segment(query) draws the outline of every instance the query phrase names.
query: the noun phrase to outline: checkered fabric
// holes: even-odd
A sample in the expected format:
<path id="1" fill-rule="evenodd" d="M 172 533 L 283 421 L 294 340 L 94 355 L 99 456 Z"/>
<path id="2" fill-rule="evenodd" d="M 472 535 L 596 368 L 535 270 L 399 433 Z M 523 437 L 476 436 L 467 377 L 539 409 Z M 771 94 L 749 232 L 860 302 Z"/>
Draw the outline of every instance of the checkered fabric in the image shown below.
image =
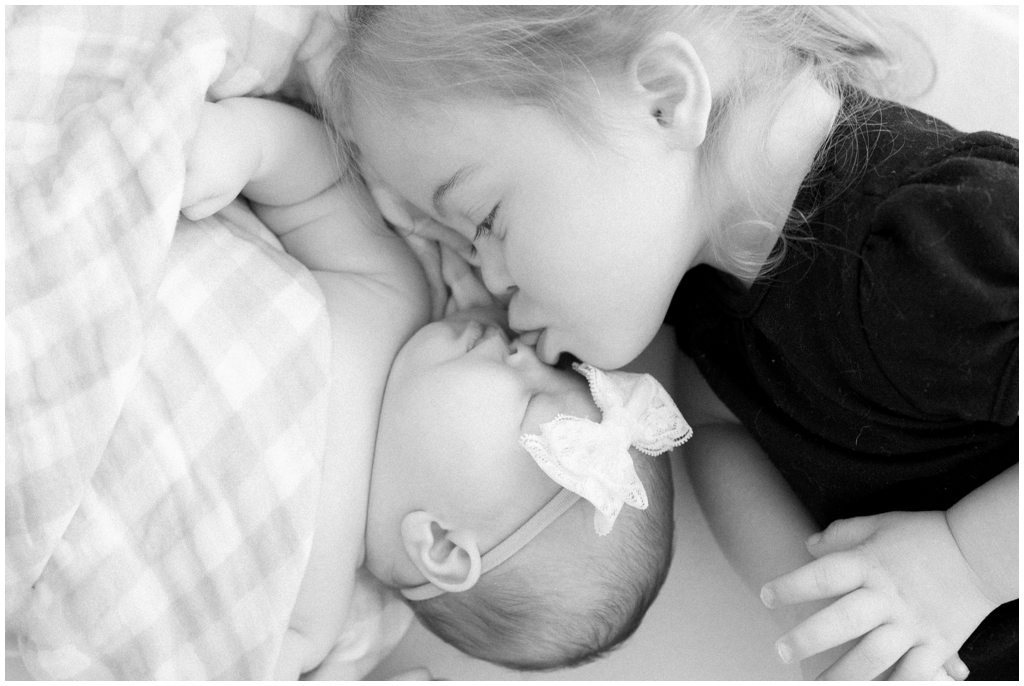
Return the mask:
<path id="1" fill-rule="evenodd" d="M 313 280 L 239 202 L 214 218 L 193 224 L 178 215 L 187 154 L 203 99 L 278 92 L 309 93 L 327 66 L 336 33 L 326 12 L 307 8 L 8 7 L 6 11 L 6 178 L 5 617 L 27 667 L 36 678 L 150 679 L 266 678 L 271 675 L 311 547 L 324 443 L 330 342 L 323 297 Z"/>

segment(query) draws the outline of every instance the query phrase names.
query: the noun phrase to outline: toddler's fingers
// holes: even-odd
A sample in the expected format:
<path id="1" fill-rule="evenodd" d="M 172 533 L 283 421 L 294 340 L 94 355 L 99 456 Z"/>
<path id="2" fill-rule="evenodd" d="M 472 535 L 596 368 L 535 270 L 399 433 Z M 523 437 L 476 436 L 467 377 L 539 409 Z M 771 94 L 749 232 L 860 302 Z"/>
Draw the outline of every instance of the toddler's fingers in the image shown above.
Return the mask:
<path id="1" fill-rule="evenodd" d="M 929 645 L 920 645 L 912 648 L 902 657 L 889 677 L 889 680 L 931 680 L 939 670 L 944 671 L 941 656 L 935 648 Z"/>
<path id="2" fill-rule="evenodd" d="M 849 519 L 834 521 L 823 531 L 809 537 L 807 541 L 807 549 L 816 557 L 821 557 L 828 554 L 849 549 L 863 542 L 877 530 L 877 517 L 858 517 Z"/>
<path id="3" fill-rule="evenodd" d="M 860 563 L 859 556 L 852 553 L 836 553 L 831 555 L 815 560 L 764 585 L 761 591 L 762 602 L 769 608 L 785 605 L 829 598 L 848 593 L 861 586 L 865 580 L 865 567 Z"/>
<path id="4" fill-rule="evenodd" d="M 970 671 L 966 664 L 962 661 L 958 655 L 954 655 L 945 662 L 943 671 L 949 675 L 954 680 L 961 681 L 966 679 Z"/>
<path id="5" fill-rule="evenodd" d="M 888 618 L 888 607 L 877 594 L 862 588 L 845 595 L 810 617 L 777 641 L 776 648 L 784 662 L 800 661 L 814 655 L 865 635 L 877 628 Z"/>
<path id="6" fill-rule="evenodd" d="M 872 680 L 882 675 L 905 654 L 913 643 L 905 632 L 887 624 L 879 627 L 869 633 L 850 650 L 818 677 L 823 680 Z"/>

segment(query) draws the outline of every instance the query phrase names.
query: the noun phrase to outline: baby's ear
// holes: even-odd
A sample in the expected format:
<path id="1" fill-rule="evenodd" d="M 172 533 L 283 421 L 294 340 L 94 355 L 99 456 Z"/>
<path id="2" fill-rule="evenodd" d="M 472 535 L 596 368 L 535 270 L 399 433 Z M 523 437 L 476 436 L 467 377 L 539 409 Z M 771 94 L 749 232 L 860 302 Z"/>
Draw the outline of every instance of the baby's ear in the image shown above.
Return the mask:
<path id="1" fill-rule="evenodd" d="M 687 148 L 694 148 L 703 143 L 706 135 L 712 99 L 709 81 L 701 61 L 691 43 L 673 31 L 654 35 L 638 52 L 632 65 L 631 76 L 647 100 L 650 115 L 656 118 L 661 126 L 672 133 L 673 140 Z"/>
<path id="2" fill-rule="evenodd" d="M 424 577 L 436 586 L 448 592 L 458 592 L 467 590 L 476 584 L 481 574 L 481 558 L 474 533 L 449 530 L 431 514 L 420 510 L 408 513 L 403 519 L 401 525 L 401 535 L 406 554 Z"/>

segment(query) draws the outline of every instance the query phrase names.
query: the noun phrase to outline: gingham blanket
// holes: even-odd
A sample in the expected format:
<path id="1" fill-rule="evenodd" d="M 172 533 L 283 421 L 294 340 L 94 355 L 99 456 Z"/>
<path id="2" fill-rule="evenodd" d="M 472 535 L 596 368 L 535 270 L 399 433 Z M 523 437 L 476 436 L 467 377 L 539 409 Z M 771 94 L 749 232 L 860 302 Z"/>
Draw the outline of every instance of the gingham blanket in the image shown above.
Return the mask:
<path id="1" fill-rule="evenodd" d="M 241 202 L 198 224 L 179 217 L 186 158 L 203 99 L 277 92 L 307 96 L 328 62 L 335 33 L 320 10 L 285 8 L 8 7 L 6 11 L 6 437 L 5 604 L 7 629 L 33 677 L 59 678 L 265 678 L 271 674 L 310 550 L 325 437 L 329 331 L 321 293 L 308 272 L 288 256 Z"/>

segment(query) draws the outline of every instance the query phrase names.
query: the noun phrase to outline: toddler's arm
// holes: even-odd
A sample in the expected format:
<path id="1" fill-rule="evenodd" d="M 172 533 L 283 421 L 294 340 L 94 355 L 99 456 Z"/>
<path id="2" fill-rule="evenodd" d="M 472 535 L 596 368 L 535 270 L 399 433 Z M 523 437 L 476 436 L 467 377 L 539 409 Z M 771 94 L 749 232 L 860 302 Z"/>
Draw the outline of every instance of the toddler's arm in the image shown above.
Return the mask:
<path id="1" fill-rule="evenodd" d="M 765 582 L 814 560 L 803 544 L 807 537 L 817 531 L 817 526 L 785 481 L 747 431 L 711 391 L 691 360 L 680 354 L 678 362 L 678 403 L 685 416 L 694 428 L 694 435 L 682 449 L 683 461 L 708 524 L 727 560 L 751 591 L 757 595 Z M 819 603 L 781 609 L 771 615 L 780 632 L 793 628 L 825 604 Z M 841 648 L 814 656 L 800 664 L 804 677 L 816 677 L 841 655 Z"/>
<path id="2" fill-rule="evenodd" d="M 816 559 L 804 542 L 819 530 L 812 518 L 754 440 L 711 391 L 689 358 L 679 357 L 679 405 L 694 428 L 694 435 L 684 448 L 684 460 L 697 496 L 710 526 L 726 557 L 747 585 L 757 594 L 768 581 L 790 572 L 797 574 Z M 829 668 L 850 650 L 856 635 L 822 645 L 821 649 L 791 655 L 789 660 L 799 660 L 804 677 L 830 676 Z M 830 600 L 815 596 L 802 603 L 781 605 L 772 613 L 781 631 L 789 631 L 780 644 L 809 624 L 804 622 L 829 606 Z M 965 669 L 956 654 L 957 646 L 937 662 L 927 678 L 963 678 Z"/>
<path id="3" fill-rule="evenodd" d="M 365 188 L 353 181 L 342 181 L 332 142 L 323 124 L 300 110 L 268 100 L 237 98 L 206 105 L 188 167 L 183 213 L 194 220 L 211 214 L 243 192 L 257 215 L 280 239 L 286 250 L 309 269 L 324 294 L 331 330 L 331 383 L 328 401 L 327 444 L 312 551 L 279 660 L 276 678 L 294 679 L 318 665 L 334 645 L 345 620 L 357 568 L 361 566 L 370 473 L 380 404 L 391 363 L 404 341 L 425 322 L 429 308 L 423 272 L 403 241 L 387 228 Z"/>

